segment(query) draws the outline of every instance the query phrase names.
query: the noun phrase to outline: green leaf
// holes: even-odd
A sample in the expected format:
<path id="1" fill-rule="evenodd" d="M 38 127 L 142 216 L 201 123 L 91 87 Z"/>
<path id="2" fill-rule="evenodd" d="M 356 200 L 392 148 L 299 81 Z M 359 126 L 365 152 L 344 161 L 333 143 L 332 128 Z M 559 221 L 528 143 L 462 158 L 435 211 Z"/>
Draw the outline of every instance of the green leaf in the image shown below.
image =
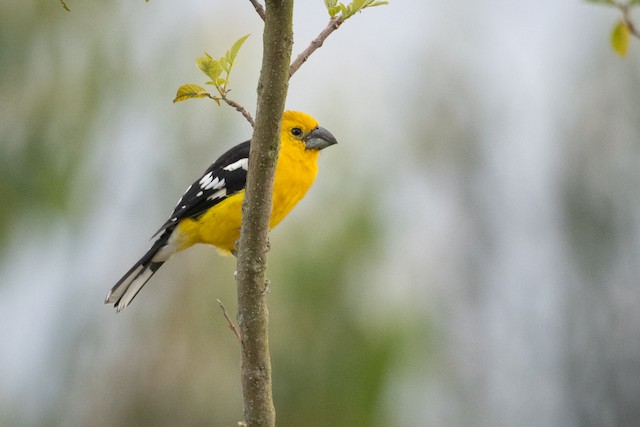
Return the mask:
<path id="1" fill-rule="evenodd" d="M 340 12 L 340 8 L 336 6 L 334 7 L 330 7 L 327 9 L 329 14 L 331 18 L 333 18 Z"/>
<path id="2" fill-rule="evenodd" d="M 231 70 L 234 65 L 236 57 L 241 47 L 246 40 L 250 34 L 247 34 L 236 41 L 233 45 L 230 50 L 227 51 L 224 56 L 220 58 L 218 62 L 222 70 L 224 70 L 226 74 L 225 79 L 219 79 L 217 78 L 212 80 L 222 96 L 224 96 L 226 92 L 226 88 Z"/>
<path id="3" fill-rule="evenodd" d="M 345 20 L 349 18 L 355 14 L 354 8 L 353 8 L 352 4 L 350 4 L 343 7 L 342 14 L 343 20 Z"/>
<path id="4" fill-rule="evenodd" d="M 228 82 L 228 80 L 223 78 L 218 78 L 213 84 L 218 88 L 224 89 L 226 86 Z"/>
<path id="5" fill-rule="evenodd" d="M 228 73 L 229 73 L 231 65 L 231 61 L 226 57 L 221 57 L 219 61 L 220 65 L 225 72 Z M 227 54 L 229 53 L 228 51 Z"/>
<path id="6" fill-rule="evenodd" d="M 196 63 L 199 69 L 213 81 L 214 81 L 218 78 L 222 71 L 222 67 L 218 61 L 212 58 L 207 54 L 205 53 L 206 56 L 197 58 Z"/>
<path id="7" fill-rule="evenodd" d="M 70 9 L 64 0 L 59 0 L 61 4 L 65 11 L 66 10 L 68 12 L 72 11 Z"/>
<path id="8" fill-rule="evenodd" d="M 346 9 L 346 8 L 343 3 L 338 4 L 338 0 L 325 0 L 325 5 L 329 14 L 331 18 L 334 18 L 339 12 L 343 16 Z"/>
<path id="9" fill-rule="evenodd" d="M 234 62 L 238 52 L 243 44 L 250 35 L 251 34 L 247 34 L 236 41 L 232 47 L 227 54 L 227 56 L 232 66 Z"/>
<path id="10" fill-rule="evenodd" d="M 186 84 L 179 87 L 177 91 L 175 99 L 174 98 L 173 103 L 181 102 L 182 101 L 193 98 L 203 98 L 208 97 L 213 98 L 205 89 L 200 86 L 196 84 Z"/>
<path id="11" fill-rule="evenodd" d="M 630 32 L 628 27 L 624 21 L 619 21 L 614 27 L 611 34 L 611 45 L 613 50 L 621 56 L 626 56 L 629 47 L 630 37 Z"/>
<path id="12" fill-rule="evenodd" d="M 198 67 L 204 74 L 210 78 L 210 81 L 205 83 L 214 86 L 223 100 L 228 91 L 227 87 L 229 83 L 229 76 L 237 55 L 241 47 L 249 36 L 249 33 L 236 41 L 230 49 L 219 59 L 215 59 L 209 54 L 205 52 L 203 56 L 196 59 L 196 63 Z M 181 98 L 177 97 L 175 102 L 192 97 L 198 97 L 208 96 L 218 103 L 217 98 L 205 92 L 201 95 L 197 93 L 194 95 L 187 93 L 185 98 Z"/>
<path id="13" fill-rule="evenodd" d="M 325 0 L 325 5 L 327 8 L 329 14 L 333 19 L 339 12 L 342 19 L 345 20 L 366 8 L 384 5 L 388 4 L 388 1 L 368 0 L 354 0 L 347 5 L 337 2 L 337 0 Z"/>

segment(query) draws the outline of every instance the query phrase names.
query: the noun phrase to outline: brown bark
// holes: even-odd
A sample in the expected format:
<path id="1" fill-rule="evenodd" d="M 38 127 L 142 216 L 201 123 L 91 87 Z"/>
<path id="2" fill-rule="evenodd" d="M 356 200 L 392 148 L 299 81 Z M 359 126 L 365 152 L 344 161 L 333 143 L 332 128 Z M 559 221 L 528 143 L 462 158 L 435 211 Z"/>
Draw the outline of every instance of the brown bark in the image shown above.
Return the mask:
<path id="1" fill-rule="evenodd" d="M 275 411 L 272 398 L 271 369 L 268 345 L 268 311 L 266 302 L 267 290 L 265 272 L 268 247 L 268 236 L 272 199 L 273 179 L 280 141 L 280 126 L 288 88 L 289 68 L 293 40 L 292 25 L 293 0 L 268 0 L 266 4 L 263 43 L 263 59 L 258 88 L 258 101 L 254 132 L 251 143 L 249 167 L 243 209 L 243 221 L 239 244 L 237 273 L 238 297 L 238 323 L 242 340 L 242 363 L 241 374 L 244 402 L 244 421 L 247 426 L 266 426 L 271 427 L 275 425 Z"/>

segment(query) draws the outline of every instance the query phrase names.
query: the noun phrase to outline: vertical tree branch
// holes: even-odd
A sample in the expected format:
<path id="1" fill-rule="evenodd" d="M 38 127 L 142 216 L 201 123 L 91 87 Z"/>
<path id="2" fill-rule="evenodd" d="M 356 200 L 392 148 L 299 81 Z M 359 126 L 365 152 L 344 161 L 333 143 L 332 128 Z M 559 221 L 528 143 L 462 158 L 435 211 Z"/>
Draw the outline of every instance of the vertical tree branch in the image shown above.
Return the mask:
<path id="1" fill-rule="evenodd" d="M 292 25 L 293 0 L 266 0 L 263 42 L 263 61 L 257 90 L 258 94 L 256 121 L 250 149 L 250 157 L 245 196 L 243 206 L 243 219 L 238 254 L 237 280 L 238 308 L 238 323 L 242 340 L 242 361 L 241 374 L 244 402 L 244 421 L 247 426 L 266 426 L 271 427 L 275 425 L 275 411 L 272 398 L 271 369 L 268 345 L 268 312 L 266 302 L 266 255 L 268 248 L 268 234 L 272 203 L 273 180 L 280 140 L 280 126 L 288 88 L 289 68 L 293 40 Z"/>

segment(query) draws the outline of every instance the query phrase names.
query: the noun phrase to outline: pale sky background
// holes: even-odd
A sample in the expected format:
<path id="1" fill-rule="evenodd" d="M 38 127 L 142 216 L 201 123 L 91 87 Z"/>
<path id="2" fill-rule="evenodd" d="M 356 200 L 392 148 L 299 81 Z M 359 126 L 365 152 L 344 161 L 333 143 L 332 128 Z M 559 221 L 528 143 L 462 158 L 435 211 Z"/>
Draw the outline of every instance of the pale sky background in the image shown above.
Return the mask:
<path id="1" fill-rule="evenodd" d="M 633 40 L 628 58 L 619 58 L 607 44 L 617 12 L 580 1 L 391 1 L 391 5 L 370 9 L 343 24 L 292 78 L 286 107 L 311 113 L 339 139 L 339 145 L 321 154 L 319 180 L 291 219 L 273 234 L 272 244 L 286 246 L 291 235 L 312 226 L 320 235 L 349 200 L 366 191 L 374 199 L 384 244 L 376 262 L 355 259 L 344 296 L 362 322 L 381 329 L 401 312 L 413 314 L 438 328 L 438 364 L 417 371 L 399 365 L 388 382 L 380 408 L 400 425 L 564 426 L 625 425 L 640 405 L 640 292 L 637 279 L 640 257 L 640 199 L 637 194 L 640 40 Z M 71 204 L 87 212 L 76 218 L 17 211 L 0 256 L 0 408 L 24 407 L 23 425 L 40 425 L 68 375 L 81 376 L 120 356 L 139 333 L 153 334 L 154 310 L 171 297 L 172 281 L 184 268 L 215 256 L 203 249 L 179 255 L 162 277 L 134 301 L 140 312 L 116 315 L 101 303 L 107 291 L 148 246 L 148 239 L 166 218 L 183 189 L 223 151 L 250 136 L 250 128 L 236 112 L 200 100 L 171 104 L 178 85 L 206 81 L 193 62 L 204 51 L 219 57 L 238 37 L 251 32 L 232 75 L 232 97 L 253 111 L 261 45 L 261 23 L 248 1 L 116 2 L 106 6 L 70 0 L 71 12 L 34 32 L 24 56 L 26 66 L 0 85 L 0 128 L 7 157 L 19 152 L 23 127 L 31 125 L 40 94 L 55 84 L 60 125 L 46 131 L 54 135 L 74 126 L 75 96 L 92 96 L 85 84 L 88 64 L 99 49 L 102 60 L 100 96 L 86 143 L 88 149 Z M 608 196 L 603 215 L 622 224 L 606 267 L 593 274 L 582 264 L 567 226 L 565 199 L 575 186 L 585 189 L 587 202 Z M 294 56 L 327 24 L 323 1 L 297 1 L 294 23 Z M 41 3 L 2 1 L 2 10 L 19 26 L 41 25 Z M 58 362 L 70 353 L 94 355 L 81 368 Z M 227 280 L 235 268 L 232 258 L 211 261 Z M 602 281 L 608 288 L 589 295 L 581 286 Z M 602 376 L 570 376 L 573 365 L 588 372 L 604 372 Z M 66 417 L 71 426 L 81 419 L 82 407 Z M 11 43 L 12 27 L 0 30 Z M 569 307 L 577 307 L 577 315 L 567 318 Z M 602 296 L 611 304 L 601 309 Z"/>

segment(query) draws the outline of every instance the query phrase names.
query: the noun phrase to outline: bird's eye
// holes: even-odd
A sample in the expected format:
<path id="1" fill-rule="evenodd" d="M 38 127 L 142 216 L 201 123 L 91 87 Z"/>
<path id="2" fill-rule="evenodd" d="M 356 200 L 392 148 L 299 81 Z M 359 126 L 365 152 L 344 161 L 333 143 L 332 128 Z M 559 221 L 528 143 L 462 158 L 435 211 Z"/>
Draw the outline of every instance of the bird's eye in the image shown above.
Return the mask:
<path id="1" fill-rule="evenodd" d="M 300 136 L 302 134 L 302 130 L 301 129 L 296 127 L 291 130 L 291 133 L 295 136 Z"/>

